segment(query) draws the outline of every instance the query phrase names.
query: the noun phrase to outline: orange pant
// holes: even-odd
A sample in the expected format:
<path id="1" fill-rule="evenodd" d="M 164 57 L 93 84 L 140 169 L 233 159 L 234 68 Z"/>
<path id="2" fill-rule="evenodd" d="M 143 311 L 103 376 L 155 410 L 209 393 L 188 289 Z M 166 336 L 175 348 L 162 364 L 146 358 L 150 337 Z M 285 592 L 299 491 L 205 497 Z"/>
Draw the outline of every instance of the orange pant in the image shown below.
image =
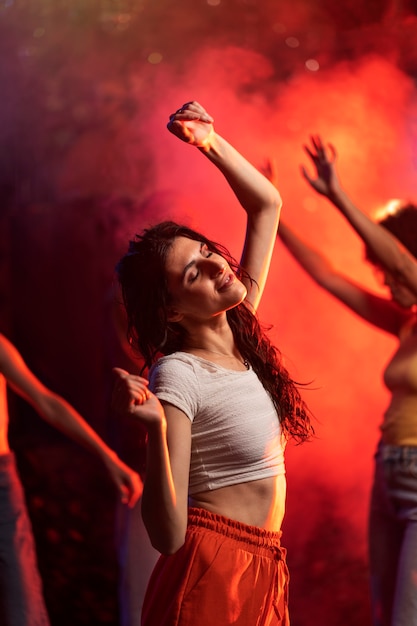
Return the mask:
<path id="1" fill-rule="evenodd" d="M 184 545 L 173 555 L 160 557 L 151 576 L 145 597 L 142 614 L 142 626 L 289 626 L 288 605 L 288 572 L 285 560 L 286 550 L 280 546 L 280 533 L 269 532 L 261 528 L 250 526 L 201 509 L 191 508 L 189 512 L 189 523 Z"/>

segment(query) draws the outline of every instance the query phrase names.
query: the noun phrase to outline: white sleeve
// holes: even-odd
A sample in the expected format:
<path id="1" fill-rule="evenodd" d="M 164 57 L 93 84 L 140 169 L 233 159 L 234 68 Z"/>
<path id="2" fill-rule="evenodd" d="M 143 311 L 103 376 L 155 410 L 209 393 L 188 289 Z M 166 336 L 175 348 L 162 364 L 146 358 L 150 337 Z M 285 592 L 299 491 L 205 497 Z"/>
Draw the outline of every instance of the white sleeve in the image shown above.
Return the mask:
<path id="1" fill-rule="evenodd" d="M 182 360 L 171 357 L 160 359 L 150 371 L 149 380 L 149 389 L 156 395 L 160 401 L 168 402 L 185 413 L 192 423 L 198 411 L 200 394 L 198 381 L 193 367 L 191 363 L 186 363 Z"/>

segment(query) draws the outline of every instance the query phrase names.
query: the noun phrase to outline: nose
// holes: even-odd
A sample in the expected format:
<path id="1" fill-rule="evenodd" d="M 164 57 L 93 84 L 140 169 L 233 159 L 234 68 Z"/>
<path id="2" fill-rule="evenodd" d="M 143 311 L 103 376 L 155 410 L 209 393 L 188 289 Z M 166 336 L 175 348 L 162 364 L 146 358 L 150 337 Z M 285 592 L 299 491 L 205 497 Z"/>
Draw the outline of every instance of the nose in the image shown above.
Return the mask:
<path id="1" fill-rule="evenodd" d="M 206 267 L 209 274 L 211 278 L 215 278 L 225 272 L 227 268 L 227 265 L 224 260 L 220 257 L 216 258 L 214 256 L 209 258 L 205 259 Z"/>

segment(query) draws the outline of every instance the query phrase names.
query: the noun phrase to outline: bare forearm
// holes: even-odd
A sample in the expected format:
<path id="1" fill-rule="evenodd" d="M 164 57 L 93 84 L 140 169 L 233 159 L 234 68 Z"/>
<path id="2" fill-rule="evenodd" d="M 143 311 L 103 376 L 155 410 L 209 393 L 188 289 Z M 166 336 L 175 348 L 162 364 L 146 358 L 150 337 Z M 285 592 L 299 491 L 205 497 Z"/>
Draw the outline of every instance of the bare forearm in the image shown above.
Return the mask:
<path id="1" fill-rule="evenodd" d="M 329 279 L 334 273 L 333 267 L 327 259 L 317 250 L 308 245 L 285 224 L 281 221 L 278 230 L 278 234 L 288 250 L 301 266 L 317 283 L 325 288 L 328 288 Z"/>
<path id="2" fill-rule="evenodd" d="M 249 215 L 267 209 L 277 213 L 282 203 L 280 195 L 276 187 L 220 135 L 213 133 L 208 144 L 200 149 L 211 162 L 222 172 L 237 198 Z"/>
<path id="3" fill-rule="evenodd" d="M 109 448 L 106 444 L 73 407 L 58 395 L 52 394 L 46 398 L 42 398 L 35 407 L 46 421 L 73 440 L 101 458 L 103 462 L 108 463 L 118 458 L 115 452 Z"/>
<path id="4" fill-rule="evenodd" d="M 365 290 L 335 270 L 331 264 L 322 254 L 305 243 L 281 221 L 279 229 L 279 235 L 289 251 L 299 264 L 311 277 L 315 282 L 365 320 L 393 334 L 397 333 L 401 320 L 398 316 L 398 309 L 392 303 Z"/>
<path id="5" fill-rule="evenodd" d="M 401 244 L 382 226 L 370 219 L 367 215 L 357 208 L 343 189 L 339 188 L 337 191 L 329 195 L 328 198 L 339 210 L 344 216 L 364 242 L 383 268 L 396 275 L 400 275 L 404 272 L 407 254 Z"/>
<path id="6" fill-rule="evenodd" d="M 182 506 L 175 489 L 166 438 L 165 429 L 161 427 L 148 433 L 146 477 L 142 499 L 142 516 L 152 544 L 160 553 L 171 554 L 178 550 L 184 542 L 187 520 L 187 506 Z"/>

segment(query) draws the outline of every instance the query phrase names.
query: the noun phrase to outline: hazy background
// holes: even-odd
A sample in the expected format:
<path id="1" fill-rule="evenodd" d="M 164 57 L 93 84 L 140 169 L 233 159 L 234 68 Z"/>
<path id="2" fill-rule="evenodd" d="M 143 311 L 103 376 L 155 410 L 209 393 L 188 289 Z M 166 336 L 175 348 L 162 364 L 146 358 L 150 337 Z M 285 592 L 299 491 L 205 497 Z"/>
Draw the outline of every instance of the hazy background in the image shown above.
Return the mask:
<path id="1" fill-rule="evenodd" d="M 372 215 L 392 198 L 416 199 L 417 117 L 417 2 L 379 0 L 165 0 L 0 0 L 0 211 L 0 329 L 18 345 L 31 367 L 47 384 L 70 400 L 105 438 L 123 452 L 123 431 L 108 410 L 112 366 L 127 363 L 112 323 L 113 268 L 130 235 L 149 223 L 169 216 L 192 224 L 239 254 L 245 224 L 241 210 L 221 176 L 201 155 L 166 132 L 168 115 L 189 99 L 198 99 L 215 118 L 215 128 L 260 168 L 268 157 L 276 160 L 285 219 L 352 277 L 378 291 L 372 271 L 363 263 L 362 245 L 329 203 L 314 194 L 299 174 L 299 165 L 307 162 L 302 147 L 311 133 L 319 133 L 339 150 L 338 168 L 343 184 L 360 207 Z M 283 536 L 291 572 L 292 626 L 316 623 L 340 626 L 369 623 L 366 545 L 366 523 L 373 454 L 387 397 L 380 376 L 396 341 L 356 318 L 306 278 L 278 241 L 260 318 L 273 326 L 271 333 L 295 378 L 312 384 L 304 394 L 318 420 L 316 441 L 288 450 L 288 509 Z M 38 540 L 46 596 L 54 624 L 118 624 L 117 565 L 113 544 L 114 494 L 100 467 L 45 426 L 19 402 L 11 398 L 12 432 Z M 140 467 L 143 460 L 143 441 L 130 437 L 129 459 Z"/>

